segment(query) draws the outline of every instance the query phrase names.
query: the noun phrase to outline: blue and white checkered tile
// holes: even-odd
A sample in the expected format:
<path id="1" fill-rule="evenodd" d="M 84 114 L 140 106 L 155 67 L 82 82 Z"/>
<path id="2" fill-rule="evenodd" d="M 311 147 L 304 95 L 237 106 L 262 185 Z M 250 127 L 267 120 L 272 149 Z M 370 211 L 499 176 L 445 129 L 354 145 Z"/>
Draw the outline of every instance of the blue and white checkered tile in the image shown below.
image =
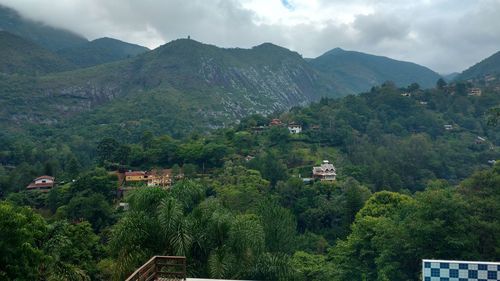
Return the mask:
<path id="1" fill-rule="evenodd" d="M 423 260 L 423 281 L 500 281 L 500 263 L 465 262 L 443 261 Z"/>

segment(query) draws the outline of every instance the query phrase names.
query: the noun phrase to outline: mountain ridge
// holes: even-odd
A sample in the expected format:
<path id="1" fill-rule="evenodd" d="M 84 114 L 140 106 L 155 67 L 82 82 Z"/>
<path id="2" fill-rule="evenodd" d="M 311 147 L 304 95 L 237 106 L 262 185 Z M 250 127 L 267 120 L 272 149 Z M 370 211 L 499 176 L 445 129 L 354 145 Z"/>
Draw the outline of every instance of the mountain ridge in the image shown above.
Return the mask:
<path id="1" fill-rule="evenodd" d="M 0 72 L 10 74 L 37 75 L 53 72 L 57 72 L 69 70 L 75 67 L 71 63 L 60 57 L 56 54 L 29 41 L 23 38 L 6 31 L 0 31 Z"/>
<path id="2" fill-rule="evenodd" d="M 486 75 L 500 75 L 500 51 L 499 51 L 484 59 L 465 70 L 454 79 L 457 80 L 464 80 L 476 78 L 480 78 Z"/>
<path id="3" fill-rule="evenodd" d="M 135 44 L 133 44 L 116 39 L 107 37 L 102 37 L 83 44 L 59 50 L 57 52 L 60 56 L 80 67 L 88 67 L 115 61 L 135 56 L 149 51 L 148 48 Z"/>
<path id="4" fill-rule="evenodd" d="M 316 69 L 338 79 L 343 82 L 345 87 L 352 89 L 356 93 L 369 90 L 371 87 L 382 84 L 386 81 L 393 81 L 400 87 L 409 85 L 414 82 L 425 88 L 433 87 L 435 83 L 441 76 L 427 67 L 411 62 L 401 61 L 383 56 L 373 55 L 355 51 L 349 51 L 339 48 L 335 48 L 308 62 L 316 68 Z"/>
<path id="5" fill-rule="evenodd" d="M 11 33 L 31 41 L 43 47 L 53 51 L 86 43 L 88 40 L 82 36 L 67 30 L 53 27 L 39 22 L 24 18 L 15 10 L 0 4 L 0 29 Z"/>
<path id="6" fill-rule="evenodd" d="M 226 49 L 186 39 L 172 41 L 153 50 L 124 60 L 61 73 L 55 73 L 38 78 L 34 86 L 36 90 L 22 99 L 29 102 L 33 95 L 45 98 L 32 108 L 26 107 L 16 120 L 31 120 L 36 122 L 49 123 L 60 122 L 60 115 L 65 118 L 82 114 L 83 122 L 93 120 L 95 116 L 108 116 L 112 126 L 133 120 L 141 122 L 158 120 L 176 127 L 173 121 L 182 119 L 186 127 L 215 128 L 222 127 L 235 122 L 241 118 L 255 113 L 266 114 L 319 100 L 323 96 L 341 96 L 343 92 L 314 69 L 296 53 L 273 45 L 265 45 L 250 49 Z M 39 118 L 40 108 L 44 108 L 48 119 Z M 162 127 L 158 129 L 172 133 L 172 129 Z"/>

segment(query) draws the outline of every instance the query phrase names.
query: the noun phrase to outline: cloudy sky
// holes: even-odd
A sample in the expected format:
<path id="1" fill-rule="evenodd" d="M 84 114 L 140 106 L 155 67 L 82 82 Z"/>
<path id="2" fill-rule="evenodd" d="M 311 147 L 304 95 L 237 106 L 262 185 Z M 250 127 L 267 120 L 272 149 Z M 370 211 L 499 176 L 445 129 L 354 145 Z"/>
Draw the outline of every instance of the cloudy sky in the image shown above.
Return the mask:
<path id="1" fill-rule="evenodd" d="M 209 0 L 0 0 L 0 3 L 18 10 L 23 16 L 68 29 L 92 39 L 107 36 L 153 48 L 177 38 L 190 36 L 195 40 L 224 47 L 250 47 L 265 42 L 271 42 L 296 51 L 306 57 L 315 57 L 335 47 L 366 52 L 414 62 L 427 66 L 440 73 L 459 71 L 500 50 L 500 0 Z"/>

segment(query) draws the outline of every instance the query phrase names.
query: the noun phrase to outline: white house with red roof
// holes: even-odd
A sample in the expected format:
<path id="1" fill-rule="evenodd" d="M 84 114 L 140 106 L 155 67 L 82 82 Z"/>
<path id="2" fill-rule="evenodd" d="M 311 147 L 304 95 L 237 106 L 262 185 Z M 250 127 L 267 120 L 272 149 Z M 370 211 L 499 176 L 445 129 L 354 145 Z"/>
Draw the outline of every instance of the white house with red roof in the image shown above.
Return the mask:
<path id="1" fill-rule="evenodd" d="M 35 190 L 48 191 L 55 186 L 55 178 L 51 176 L 45 175 L 43 175 L 33 180 L 27 187 L 28 190 Z"/>

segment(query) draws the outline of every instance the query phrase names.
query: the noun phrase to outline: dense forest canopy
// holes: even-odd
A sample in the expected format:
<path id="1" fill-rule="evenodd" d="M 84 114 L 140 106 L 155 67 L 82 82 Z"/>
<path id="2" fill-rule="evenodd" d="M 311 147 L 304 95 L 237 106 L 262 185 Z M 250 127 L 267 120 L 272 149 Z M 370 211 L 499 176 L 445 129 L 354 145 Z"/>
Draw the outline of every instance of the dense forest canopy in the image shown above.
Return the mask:
<path id="1" fill-rule="evenodd" d="M 500 222 L 500 169 L 492 160 L 499 159 L 500 132 L 495 124 L 500 96 L 494 88 L 482 87 L 482 95 L 469 95 L 474 85 L 465 83 L 447 84 L 440 80 L 434 89 L 422 90 L 415 84 L 402 89 L 388 82 L 363 94 L 337 99 L 323 99 L 306 107 L 296 107 L 287 112 L 269 116 L 251 115 L 237 125 L 207 133 L 194 133 L 181 139 L 148 131 L 124 133 L 128 127 L 117 127 L 115 136 L 98 131 L 90 132 L 83 127 L 38 126 L 27 133 L 1 135 L 0 178 L 2 201 L 0 205 L 0 225 L 5 226 L 0 238 L 0 278 L 15 280 L 122 280 L 153 255 L 186 255 L 189 276 L 265 280 L 419 280 L 421 258 L 476 260 L 497 260 L 500 256 Z M 139 186 L 122 197 L 117 197 L 118 179 L 114 170 L 151 170 L 169 168 L 185 175 L 168 189 Z M 333 182 L 309 181 L 313 168 L 326 159 L 337 167 L 337 180 Z M 43 174 L 56 177 L 57 185 L 48 192 L 29 191 L 25 188 L 34 178 Z M 300 124 L 303 132 L 291 135 L 286 126 L 268 126 L 273 119 L 278 119 L 284 124 Z M 128 203 L 128 210 L 119 207 L 120 202 Z"/>

